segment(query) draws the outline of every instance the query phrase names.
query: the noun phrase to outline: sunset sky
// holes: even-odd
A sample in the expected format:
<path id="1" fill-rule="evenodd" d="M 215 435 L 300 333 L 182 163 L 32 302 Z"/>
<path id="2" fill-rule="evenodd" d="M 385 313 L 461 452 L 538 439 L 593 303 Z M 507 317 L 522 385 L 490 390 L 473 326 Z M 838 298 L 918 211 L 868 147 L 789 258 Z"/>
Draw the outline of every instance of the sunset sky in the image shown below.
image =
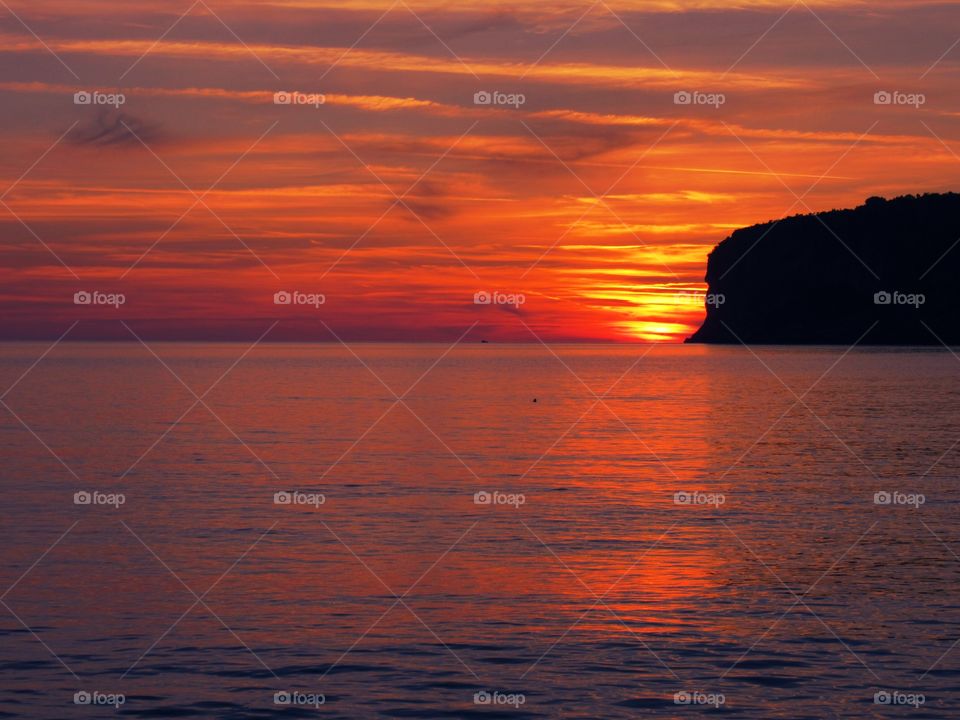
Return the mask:
<path id="1" fill-rule="evenodd" d="M 130 338 L 119 319 L 144 336 L 160 339 L 255 339 L 276 321 L 271 340 L 346 339 L 452 341 L 477 322 L 472 337 L 504 341 L 680 341 L 700 324 L 707 253 L 733 229 L 791 214 L 859 205 L 867 196 L 960 190 L 960 6 L 920 1 L 600 1 L 592 4 L 533 0 L 470 2 L 347 0 L 176 0 L 8 0 L 0 3 L 0 78 L 2 274 L 0 338 L 56 338 L 79 319 L 71 338 Z M 277 291 L 324 294 L 322 307 L 275 305 Z M 77 291 L 124 294 L 122 307 L 73 304 Z M 524 294 L 524 305 L 476 305 L 477 291 Z M 121 106 L 75 104 L 75 92 L 122 93 Z M 519 105 L 475 105 L 476 92 L 523 94 Z M 323 105 L 275 104 L 276 92 L 323 94 Z M 676 104 L 677 92 L 723 94 L 724 104 Z M 880 91 L 923 95 L 921 105 L 874 103 Z"/>

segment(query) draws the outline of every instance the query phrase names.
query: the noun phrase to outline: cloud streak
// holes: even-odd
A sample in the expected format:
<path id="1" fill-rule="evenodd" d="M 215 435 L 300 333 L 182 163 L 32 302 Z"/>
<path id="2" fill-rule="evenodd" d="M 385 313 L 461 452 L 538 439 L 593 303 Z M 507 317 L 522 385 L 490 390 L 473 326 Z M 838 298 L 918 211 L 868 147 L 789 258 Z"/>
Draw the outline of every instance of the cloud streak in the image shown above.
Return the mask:
<path id="1" fill-rule="evenodd" d="M 70 301 L 76 282 L 64 264 L 88 283 L 122 288 L 134 313 L 159 337 L 246 337 L 254 323 L 282 319 L 278 339 L 328 339 L 311 315 L 278 316 L 271 296 L 280 287 L 322 292 L 329 298 L 322 317 L 346 339 L 453 340 L 479 316 L 488 339 L 530 341 L 515 313 L 473 307 L 472 296 L 481 289 L 524 293 L 523 320 L 549 340 L 677 341 L 694 328 L 704 313 L 688 296 L 701 289 L 706 255 L 731 229 L 795 213 L 858 204 L 868 196 L 955 189 L 960 150 L 960 105 L 953 100 L 960 75 L 960 46 L 951 51 L 960 8 L 923 2 L 807 2 L 766 33 L 788 6 L 780 2 L 608 2 L 570 28 L 586 8 L 572 3 L 424 3 L 396 8 L 365 34 L 389 6 L 378 2 L 286 0 L 255 4 L 223 0 L 179 18 L 167 2 L 49 1 L 41 13 L 26 3 L 13 4 L 50 49 L 13 22 L 0 22 L 0 119 L 8 144 L 0 165 L 10 211 L 0 222 L 4 235 L 0 303 L 14 321 L 0 322 L 0 337 L 45 336 L 79 316 Z M 872 98 L 880 90 L 924 93 L 924 106 L 877 106 Z M 74 92 L 123 92 L 119 109 L 75 105 Z M 323 94 L 323 104 L 275 104 L 279 91 Z M 479 91 L 523 94 L 522 104 L 475 104 Z M 676 104 L 677 92 L 723 94 L 723 104 Z M 49 51 L 59 54 L 82 79 L 77 83 Z"/>

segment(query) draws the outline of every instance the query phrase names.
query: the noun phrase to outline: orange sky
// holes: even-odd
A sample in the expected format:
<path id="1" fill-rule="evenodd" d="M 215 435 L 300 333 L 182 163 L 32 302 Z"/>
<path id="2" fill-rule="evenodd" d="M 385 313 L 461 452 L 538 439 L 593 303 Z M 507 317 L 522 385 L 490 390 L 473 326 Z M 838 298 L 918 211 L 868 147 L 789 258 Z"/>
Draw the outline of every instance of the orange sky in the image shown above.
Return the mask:
<path id="1" fill-rule="evenodd" d="M 641 1 L 582 4 L 534 1 L 480 3 L 277 0 L 271 2 L 40 0 L 0 6 L 0 77 L 2 273 L 0 338 L 56 337 L 78 319 L 77 337 L 128 337 L 118 319 L 154 338 L 253 339 L 278 319 L 273 339 L 330 339 L 328 327 L 344 339 L 453 341 L 476 322 L 475 336 L 496 340 L 678 341 L 694 330 L 701 318 L 707 252 L 734 228 L 790 214 L 857 205 L 869 196 L 956 190 L 960 159 L 958 78 L 960 7 L 926 2 Z M 122 307 L 74 305 L 73 294 L 82 290 L 124 294 Z M 274 305 L 276 291 L 322 293 L 322 307 Z M 74 104 L 77 91 L 124 94 L 120 107 Z M 921 93 L 923 105 L 876 105 L 877 91 Z M 277 91 L 325 95 L 322 106 L 274 104 Z M 524 295 L 523 305 L 476 305 L 477 291 Z M 522 105 L 476 105 L 476 92 L 523 94 Z M 720 106 L 674 103 L 680 91 L 724 95 Z"/>

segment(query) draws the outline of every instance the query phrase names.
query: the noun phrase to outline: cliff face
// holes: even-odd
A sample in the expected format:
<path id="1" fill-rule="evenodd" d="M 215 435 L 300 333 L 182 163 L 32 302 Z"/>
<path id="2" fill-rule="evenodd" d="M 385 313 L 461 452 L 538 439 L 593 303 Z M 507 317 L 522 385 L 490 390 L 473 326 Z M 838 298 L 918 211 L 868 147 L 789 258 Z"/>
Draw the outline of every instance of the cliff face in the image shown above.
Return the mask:
<path id="1" fill-rule="evenodd" d="M 960 344 L 960 195 L 951 193 L 900 197 L 890 201 L 874 197 L 856 209 L 796 216 L 735 231 L 709 254 L 706 278 L 710 303 L 703 326 L 686 342 L 717 343 L 827 344 L 851 345 L 862 337 L 861 344 L 939 345 L 936 335 L 948 344 Z"/>

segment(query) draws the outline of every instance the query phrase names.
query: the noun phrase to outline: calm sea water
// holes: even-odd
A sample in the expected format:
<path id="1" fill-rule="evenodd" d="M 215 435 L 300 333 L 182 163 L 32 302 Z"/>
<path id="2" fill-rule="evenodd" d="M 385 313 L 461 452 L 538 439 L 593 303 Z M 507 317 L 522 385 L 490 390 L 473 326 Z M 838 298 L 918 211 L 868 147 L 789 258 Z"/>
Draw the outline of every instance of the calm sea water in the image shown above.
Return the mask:
<path id="1" fill-rule="evenodd" d="M 602 346 L 396 345 L 314 346 L 246 345 L 155 344 L 156 357 L 139 344 L 60 344 L 27 372 L 46 345 L 0 345 L 0 386 L 10 389 L 0 424 L 3 499 L 0 628 L 0 715 L 7 717 L 225 717 L 436 718 L 493 717 L 624 718 L 643 715 L 677 718 L 724 713 L 746 718 L 957 717 L 960 658 L 960 516 L 958 512 L 960 361 L 946 350 L 804 349 Z M 75 693 L 90 693 L 91 706 L 75 704 Z"/>

